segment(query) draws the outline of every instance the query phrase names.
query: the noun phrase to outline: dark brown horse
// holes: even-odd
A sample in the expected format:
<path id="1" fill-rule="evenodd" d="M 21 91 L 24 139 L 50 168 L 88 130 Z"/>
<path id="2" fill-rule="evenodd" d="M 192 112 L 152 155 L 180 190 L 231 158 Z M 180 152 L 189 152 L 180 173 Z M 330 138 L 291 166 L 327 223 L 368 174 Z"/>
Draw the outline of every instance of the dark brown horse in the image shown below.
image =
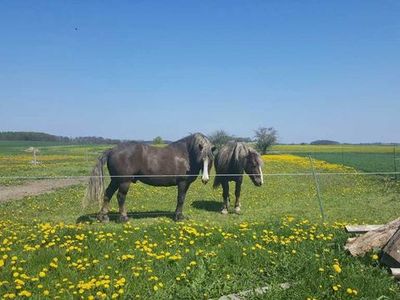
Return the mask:
<path id="1" fill-rule="evenodd" d="M 229 197 L 229 182 L 232 181 L 236 182 L 235 189 L 235 195 L 236 199 L 235 204 L 235 212 L 240 213 L 240 198 L 241 186 L 243 179 L 243 174 L 245 171 L 256 186 L 261 186 L 263 183 L 262 167 L 263 163 L 259 154 L 253 149 L 244 143 L 236 142 L 229 142 L 221 148 L 215 159 L 215 167 L 217 175 L 215 178 L 213 186 L 216 188 L 220 185 L 222 185 L 223 191 L 223 198 L 224 204 L 221 213 L 226 215 L 228 212 L 230 198 Z"/>
<path id="2" fill-rule="evenodd" d="M 87 193 L 87 197 L 89 201 L 103 201 L 101 210 L 98 215 L 98 219 L 102 221 L 108 221 L 108 213 L 110 200 L 118 188 L 118 201 L 121 221 L 128 221 L 127 212 L 125 208 L 125 200 L 130 184 L 139 181 L 154 186 L 177 186 L 178 190 L 176 211 L 174 216 L 175 220 L 179 220 L 183 219 L 183 215 L 182 210 L 187 190 L 193 181 L 195 181 L 201 170 L 203 183 L 207 183 L 209 179 L 209 172 L 211 168 L 214 155 L 215 148 L 207 138 L 202 134 L 196 133 L 172 143 L 165 147 L 155 147 L 137 142 L 124 143 L 104 152 L 93 169 L 89 182 Z M 103 167 L 106 162 L 111 179 L 103 197 L 104 185 Z"/>

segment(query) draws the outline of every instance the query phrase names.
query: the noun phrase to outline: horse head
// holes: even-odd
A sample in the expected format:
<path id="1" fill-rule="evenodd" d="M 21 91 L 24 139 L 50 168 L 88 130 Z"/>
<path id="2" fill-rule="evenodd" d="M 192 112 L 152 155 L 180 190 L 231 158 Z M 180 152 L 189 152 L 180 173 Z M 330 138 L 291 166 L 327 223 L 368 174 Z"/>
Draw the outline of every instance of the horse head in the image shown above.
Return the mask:
<path id="1" fill-rule="evenodd" d="M 248 152 L 245 162 L 244 167 L 245 171 L 249 176 L 253 183 L 257 186 L 261 186 L 263 183 L 263 175 L 262 170 L 263 162 L 260 156 L 256 151 L 252 150 Z"/>
<path id="2" fill-rule="evenodd" d="M 191 147 L 196 163 L 200 165 L 201 164 L 202 177 L 202 181 L 205 185 L 209 180 L 209 175 L 216 150 L 216 147 L 211 143 L 207 137 L 199 133 L 197 133 L 192 135 Z"/>

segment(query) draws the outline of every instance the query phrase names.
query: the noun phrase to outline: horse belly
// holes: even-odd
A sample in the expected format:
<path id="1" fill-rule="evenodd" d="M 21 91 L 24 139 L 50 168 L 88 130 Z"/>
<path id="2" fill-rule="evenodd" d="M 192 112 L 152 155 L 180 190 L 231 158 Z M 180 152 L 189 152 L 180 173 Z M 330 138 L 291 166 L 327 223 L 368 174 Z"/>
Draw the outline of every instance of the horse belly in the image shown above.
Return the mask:
<path id="1" fill-rule="evenodd" d="M 173 186 L 177 185 L 177 178 L 175 177 L 143 177 L 141 178 L 137 178 L 137 180 L 143 183 L 153 186 Z"/>

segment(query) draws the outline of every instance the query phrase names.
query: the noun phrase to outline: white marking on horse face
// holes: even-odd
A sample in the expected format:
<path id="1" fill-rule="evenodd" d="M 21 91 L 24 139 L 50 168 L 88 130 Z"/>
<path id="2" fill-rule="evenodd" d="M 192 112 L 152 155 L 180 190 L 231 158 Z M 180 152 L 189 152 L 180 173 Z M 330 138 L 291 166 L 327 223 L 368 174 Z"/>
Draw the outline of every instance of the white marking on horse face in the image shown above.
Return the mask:
<path id="1" fill-rule="evenodd" d="M 206 157 L 203 161 L 203 170 L 202 181 L 205 183 L 209 181 L 208 168 L 208 157 Z"/>
<path id="2" fill-rule="evenodd" d="M 261 166 L 259 166 L 259 170 L 261 178 L 261 184 L 263 184 L 264 183 L 262 170 Z"/>

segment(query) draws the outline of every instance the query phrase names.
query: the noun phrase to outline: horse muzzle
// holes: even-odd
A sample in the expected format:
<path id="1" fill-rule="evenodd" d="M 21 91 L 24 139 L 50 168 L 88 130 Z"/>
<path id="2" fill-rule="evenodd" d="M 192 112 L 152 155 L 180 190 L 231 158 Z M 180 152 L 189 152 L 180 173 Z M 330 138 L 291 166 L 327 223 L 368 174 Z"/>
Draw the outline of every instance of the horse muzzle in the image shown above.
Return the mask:
<path id="1" fill-rule="evenodd" d="M 203 162 L 203 169 L 202 180 L 203 184 L 205 184 L 209 181 L 208 168 L 208 158 L 205 158 Z"/>
<path id="2" fill-rule="evenodd" d="M 211 179 L 207 176 L 202 175 L 204 176 L 201 177 L 201 181 L 205 184 Z"/>

